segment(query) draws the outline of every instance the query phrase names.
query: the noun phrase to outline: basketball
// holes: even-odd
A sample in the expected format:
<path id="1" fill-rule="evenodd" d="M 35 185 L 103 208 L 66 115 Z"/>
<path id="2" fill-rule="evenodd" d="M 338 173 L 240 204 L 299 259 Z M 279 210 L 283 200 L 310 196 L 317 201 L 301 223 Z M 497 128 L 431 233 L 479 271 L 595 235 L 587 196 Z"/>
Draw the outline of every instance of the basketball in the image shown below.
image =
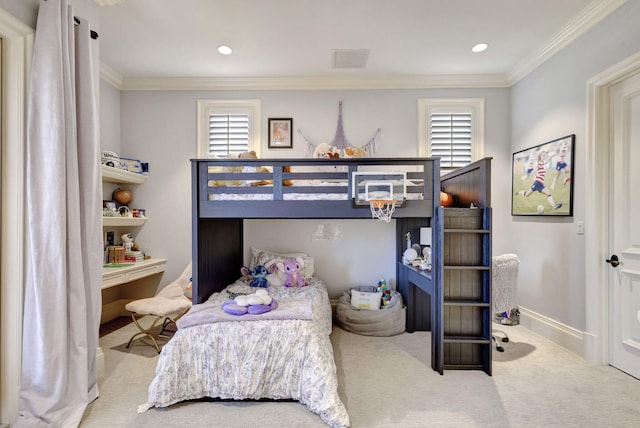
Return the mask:
<path id="1" fill-rule="evenodd" d="M 453 206 L 454 200 L 453 202 L 453 197 L 449 194 L 441 191 L 440 194 L 440 205 L 444 207 L 449 207 Z"/>
<path id="2" fill-rule="evenodd" d="M 544 207 L 542 205 L 538 205 L 537 208 L 538 215 L 539 214 L 543 214 L 544 212 Z"/>

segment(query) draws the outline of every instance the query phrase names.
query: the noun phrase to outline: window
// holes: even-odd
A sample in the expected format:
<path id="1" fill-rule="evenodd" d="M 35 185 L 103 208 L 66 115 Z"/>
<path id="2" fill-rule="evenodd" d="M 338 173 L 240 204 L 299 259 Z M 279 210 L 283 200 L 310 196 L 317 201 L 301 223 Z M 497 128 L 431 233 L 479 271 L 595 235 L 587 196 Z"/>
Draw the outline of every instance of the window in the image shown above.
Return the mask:
<path id="1" fill-rule="evenodd" d="M 260 100 L 197 100 L 197 119 L 198 135 L 197 154 L 198 158 L 219 157 L 226 157 L 232 154 L 253 150 L 260 155 Z"/>
<path id="2" fill-rule="evenodd" d="M 419 117 L 418 121 L 419 149 L 420 156 L 441 157 L 441 170 L 452 170 L 466 165 L 482 157 L 484 150 L 483 144 L 484 136 L 484 99 L 421 99 L 418 103 Z"/>

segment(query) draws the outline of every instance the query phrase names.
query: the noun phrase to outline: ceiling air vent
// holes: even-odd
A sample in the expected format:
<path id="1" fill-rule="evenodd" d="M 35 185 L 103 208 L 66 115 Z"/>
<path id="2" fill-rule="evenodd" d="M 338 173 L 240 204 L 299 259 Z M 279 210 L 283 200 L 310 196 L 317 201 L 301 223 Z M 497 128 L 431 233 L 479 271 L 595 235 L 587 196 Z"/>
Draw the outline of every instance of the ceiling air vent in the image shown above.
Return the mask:
<path id="1" fill-rule="evenodd" d="M 95 0 L 95 4 L 96 3 L 101 6 L 112 6 L 118 3 L 121 3 L 125 1 L 123 0 Z"/>
<path id="2" fill-rule="evenodd" d="M 364 68 L 367 62 L 370 49 L 334 49 L 333 54 L 333 68 Z"/>

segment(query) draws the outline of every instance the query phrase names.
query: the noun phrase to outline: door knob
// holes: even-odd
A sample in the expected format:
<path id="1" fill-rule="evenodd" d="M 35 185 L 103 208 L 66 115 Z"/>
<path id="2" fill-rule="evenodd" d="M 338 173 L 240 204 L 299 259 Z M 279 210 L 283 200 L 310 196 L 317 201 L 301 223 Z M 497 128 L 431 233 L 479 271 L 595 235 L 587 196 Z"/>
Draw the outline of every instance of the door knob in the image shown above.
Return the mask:
<path id="1" fill-rule="evenodd" d="M 620 263 L 617 255 L 613 254 L 610 258 L 611 259 L 606 259 L 606 262 L 610 264 L 611 264 L 612 267 L 617 267 Z"/>

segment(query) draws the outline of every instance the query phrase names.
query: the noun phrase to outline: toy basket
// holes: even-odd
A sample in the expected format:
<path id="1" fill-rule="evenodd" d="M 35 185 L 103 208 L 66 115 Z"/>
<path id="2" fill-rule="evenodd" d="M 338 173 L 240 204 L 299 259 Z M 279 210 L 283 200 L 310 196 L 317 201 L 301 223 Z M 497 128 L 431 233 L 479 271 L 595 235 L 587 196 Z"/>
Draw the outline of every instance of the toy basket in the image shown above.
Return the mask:
<path id="1" fill-rule="evenodd" d="M 391 291 L 391 298 L 388 305 L 383 306 L 380 310 L 360 309 L 351 304 L 352 290 L 363 292 L 369 291 L 371 287 L 358 287 L 346 291 L 339 297 L 336 309 L 336 319 L 339 326 L 345 330 L 353 333 L 370 336 L 392 336 L 400 334 L 405 331 L 406 323 L 406 309 L 403 303 L 402 295 L 395 291 Z"/>

